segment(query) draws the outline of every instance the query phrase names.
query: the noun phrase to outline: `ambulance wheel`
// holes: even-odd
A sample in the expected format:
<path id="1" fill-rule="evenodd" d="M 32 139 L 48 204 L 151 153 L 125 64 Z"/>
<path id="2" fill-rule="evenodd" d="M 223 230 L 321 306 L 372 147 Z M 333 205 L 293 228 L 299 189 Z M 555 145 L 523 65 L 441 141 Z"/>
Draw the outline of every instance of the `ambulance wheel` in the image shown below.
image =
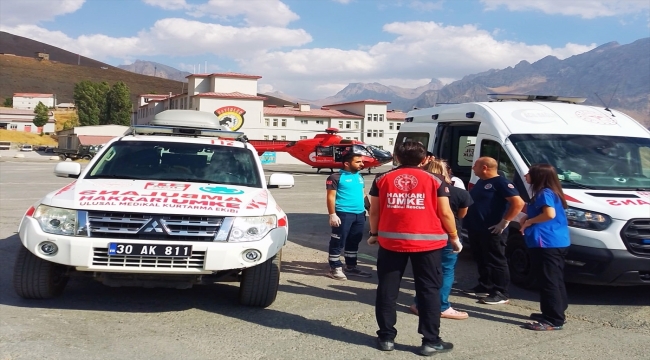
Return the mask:
<path id="1" fill-rule="evenodd" d="M 275 300 L 278 292 L 279 284 L 281 261 L 281 251 L 263 263 L 250 268 L 244 269 L 242 273 L 242 279 L 240 285 L 239 302 L 243 305 L 265 308 L 272 304 Z"/>
<path id="2" fill-rule="evenodd" d="M 13 281 L 14 288 L 18 296 L 27 299 L 48 299 L 56 297 L 62 293 L 68 281 L 67 267 L 47 261 L 40 258 L 28 251 L 25 247 L 21 245 L 16 260 L 14 268 Z"/>
<path id="3" fill-rule="evenodd" d="M 65 154 L 61 154 L 60 153 L 59 158 L 61 161 L 65 161 L 67 158 Z"/>
<path id="4" fill-rule="evenodd" d="M 537 287 L 537 283 L 531 267 L 531 260 L 529 256 L 528 249 L 525 244 L 523 237 L 519 232 L 518 229 L 510 228 L 510 232 L 507 243 L 506 254 L 508 261 L 511 282 L 520 287 L 527 289 L 532 289 Z"/>

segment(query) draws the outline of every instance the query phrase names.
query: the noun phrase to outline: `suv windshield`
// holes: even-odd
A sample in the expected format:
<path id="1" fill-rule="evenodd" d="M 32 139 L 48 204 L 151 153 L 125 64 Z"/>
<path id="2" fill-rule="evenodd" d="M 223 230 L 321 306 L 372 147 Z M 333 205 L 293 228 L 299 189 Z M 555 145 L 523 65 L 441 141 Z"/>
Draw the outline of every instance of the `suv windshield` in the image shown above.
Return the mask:
<path id="1" fill-rule="evenodd" d="M 144 180 L 179 181 L 225 184 L 253 187 L 261 187 L 259 172 L 252 152 L 246 149 L 226 146 L 170 142 L 138 141 L 120 141 L 113 143 L 110 147 L 93 166 L 86 178 L 92 179 L 113 178 Z"/>
<path id="2" fill-rule="evenodd" d="M 615 136 L 544 134 L 517 134 L 509 137 L 517 150 L 528 166 L 537 163 L 547 163 L 552 165 L 557 169 L 559 177 L 565 187 L 577 187 L 599 189 L 650 189 L 650 139 L 646 138 L 621 137 Z"/>

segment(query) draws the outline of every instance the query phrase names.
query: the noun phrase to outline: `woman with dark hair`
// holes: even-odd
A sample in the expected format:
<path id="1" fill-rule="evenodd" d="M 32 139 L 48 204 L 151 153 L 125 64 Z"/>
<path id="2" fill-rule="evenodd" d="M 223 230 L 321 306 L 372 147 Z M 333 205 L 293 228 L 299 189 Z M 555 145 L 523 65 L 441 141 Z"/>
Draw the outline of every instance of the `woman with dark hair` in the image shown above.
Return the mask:
<path id="1" fill-rule="evenodd" d="M 564 264 L 570 242 L 567 218 L 565 212 L 567 205 L 556 171 L 553 166 L 546 164 L 535 164 L 530 167 L 528 172 L 525 176 L 526 182 L 531 185 L 532 196 L 527 208 L 527 216 L 520 221 L 522 233 L 529 251 L 533 270 L 536 274 L 540 287 L 540 305 L 541 313 L 533 313 L 530 317 L 534 322 L 523 324 L 524 328 L 537 331 L 562 329 L 565 322 L 565 312 L 568 306 L 568 302 L 564 279 Z"/>

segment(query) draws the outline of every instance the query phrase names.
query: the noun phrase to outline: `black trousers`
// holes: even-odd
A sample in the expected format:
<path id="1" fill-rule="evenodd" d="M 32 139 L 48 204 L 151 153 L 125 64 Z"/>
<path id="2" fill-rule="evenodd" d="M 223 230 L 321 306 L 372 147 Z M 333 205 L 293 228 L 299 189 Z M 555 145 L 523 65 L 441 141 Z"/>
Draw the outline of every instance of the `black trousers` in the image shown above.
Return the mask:
<path id="1" fill-rule="evenodd" d="M 440 341 L 439 333 L 440 323 L 440 289 L 442 282 L 441 259 L 442 249 L 423 252 L 394 252 L 380 247 L 378 253 L 377 268 L 378 284 L 375 309 L 376 317 L 379 328 L 377 332 L 378 336 L 381 340 L 394 340 L 397 334 L 396 325 L 396 303 L 400 289 L 400 284 L 408 261 L 410 258 L 414 277 L 416 293 L 418 303 L 419 319 L 418 333 L 423 334 L 423 342 L 436 343 Z"/>
<path id="2" fill-rule="evenodd" d="M 568 247 L 562 248 L 530 248 L 529 253 L 531 260 L 531 266 L 537 278 L 540 288 L 540 309 L 546 321 L 555 326 L 563 326 L 565 319 L 565 312 L 568 307 L 568 299 L 564 279 L 564 270 L 565 258 L 568 252 Z"/>
<path id="3" fill-rule="evenodd" d="M 505 253 L 507 238 L 507 230 L 500 234 L 493 234 L 488 231 L 482 232 L 468 231 L 468 236 L 473 256 L 476 263 L 479 275 L 479 285 L 483 286 L 488 292 L 490 296 L 495 295 L 497 290 L 507 297 L 509 296 L 508 289 L 510 281 L 510 277 L 507 259 Z"/>

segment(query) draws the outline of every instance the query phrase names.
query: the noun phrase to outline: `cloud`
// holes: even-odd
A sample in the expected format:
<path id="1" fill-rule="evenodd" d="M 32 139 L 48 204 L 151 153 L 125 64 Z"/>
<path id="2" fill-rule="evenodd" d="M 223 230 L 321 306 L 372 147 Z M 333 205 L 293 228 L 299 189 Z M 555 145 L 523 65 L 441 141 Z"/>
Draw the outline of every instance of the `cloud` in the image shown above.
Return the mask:
<path id="1" fill-rule="evenodd" d="M 634 13 L 650 10 L 650 2 L 647 0 L 619 0 L 615 1 L 609 0 L 564 0 L 561 2 L 554 0 L 479 0 L 485 5 L 485 9 L 489 11 L 504 7 L 511 11 L 523 11 L 538 10 L 548 14 L 555 14 L 571 16 L 579 16 L 585 19 L 592 19 L 600 17 L 607 17 Z"/>
<path id="2" fill-rule="evenodd" d="M 0 7 L 0 24 L 7 26 L 13 26 L 23 24 L 36 24 L 45 21 L 53 20 L 57 16 L 75 12 L 81 8 L 86 0 L 2 0 Z"/>
<path id="3" fill-rule="evenodd" d="M 452 79 L 459 79 L 468 74 L 513 66 L 522 60 L 534 62 L 550 54 L 562 59 L 590 50 L 596 46 L 569 43 L 562 47 L 554 48 L 548 45 L 496 40 L 490 32 L 479 29 L 475 25 L 455 26 L 443 26 L 434 22 L 394 22 L 384 26 L 383 30 L 395 36 L 391 42 L 381 42 L 360 50 L 344 50 L 332 48 L 297 49 L 289 51 L 273 51 L 258 55 L 253 58 L 239 60 L 242 70 L 250 73 L 263 75 L 266 82 L 273 84 L 276 89 L 292 95 L 311 98 L 333 95 L 323 90 L 331 90 L 340 84 L 355 82 L 371 82 L 387 78 L 418 80 L 425 78 L 444 78 L 448 83 Z"/>
<path id="4" fill-rule="evenodd" d="M 353 0 L 333 0 L 331 1 L 337 2 L 343 4 L 347 4 L 351 2 Z"/>
<path id="5" fill-rule="evenodd" d="M 290 29 L 275 27 L 248 27 L 240 28 L 177 18 L 157 20 L 151 28 L 139 32 L 136 36 L 126 37 L 111 37 L 101 34 L 82 35 L 76 38 L 72 38 L 59 31 L 52 31 L 33 25 L 22 25 L 11 27 L 0 25 L 0 30 L 46 43 L 99 60 L 133 58 L 142 55 L 153 56 L 157 55 L 186 56 L 205 54 L 211 54 L 233 58 L 246 58 L 265 51 L 284 47 L 304 45 L 312 40 L 311 36 L 302 29 Z"/>
<path id="6" fill-rule="evenodd" d="M 208 2 L 200 4 L 189 4 L 184 0 L 142 0 L 149 5 L 159 7 L 166 10 L 186 10 L 187 14 L 194 17 L 199 18 L 206 16 L 226 21 L 236 20 L 241 17 L 248 26 L 278 26 L 283 27 L 291 22 L 299 19 L 298 15 L 290 10 L 289 6 L 278 0 L 209 0 Z"/>
<path id="7" fill-rule="evenodd" d="M 424 12 L 428 12 L 436 10 L 440 10 L 443 9 L 443 1 L 439 1 L 435 2 L 431 1 L 421 1 L 417 0 L 409 3 L 409 7 L 415 10 Z"/>

